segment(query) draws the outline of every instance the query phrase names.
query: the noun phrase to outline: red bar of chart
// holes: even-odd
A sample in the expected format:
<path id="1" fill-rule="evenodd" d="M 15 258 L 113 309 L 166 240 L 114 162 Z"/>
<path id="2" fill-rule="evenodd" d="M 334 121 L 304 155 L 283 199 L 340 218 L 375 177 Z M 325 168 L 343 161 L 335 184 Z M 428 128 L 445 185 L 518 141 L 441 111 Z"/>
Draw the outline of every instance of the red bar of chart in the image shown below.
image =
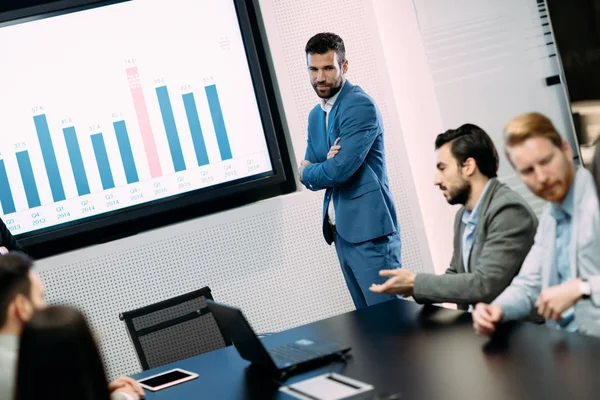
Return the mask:
<path id="1" fill-rule="evenodd" d="M 127 76 L 131 92 L 141 134 L 149 166 L 151 177 L 154 178 L 162 176 L 162 171 L 157 150 L 156 144 L 153 133 L 144 95 L 141 84 L 137 66 L 126 68 Z"/>

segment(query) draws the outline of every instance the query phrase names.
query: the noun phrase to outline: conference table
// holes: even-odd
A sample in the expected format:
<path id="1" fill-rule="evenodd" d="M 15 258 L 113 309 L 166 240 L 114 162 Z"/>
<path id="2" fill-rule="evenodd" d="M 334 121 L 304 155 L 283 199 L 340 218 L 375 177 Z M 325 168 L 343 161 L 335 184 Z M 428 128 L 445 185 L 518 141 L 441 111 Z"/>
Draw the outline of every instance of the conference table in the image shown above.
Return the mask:
<path id="1" fill-rule="evenodd" d="M 600 339 L 551 329 L 544 326 L 521 322 L 503 324 L 492 338 L 479 337 L 474 333 L 470 313 L 433 306 L 419 305 L 411 301 L 398 299 L 350 312 L 264 337 L 262 341 L 268 349 L 304 338 L 331 340 L 352 346 L 346 361 L 337 360 L 311 371 L 292 376 L 281 382 L 249 366 L 232 346 L 145 371 L 133 377 L 137 379 L 175 368 L 181 368 L 200 374 L 197 379 L 156 392 L 147 392 L 147 400 L 186 399 L 292 399 L 288 395 L 277 391 L 281 383 L 288 384 L 329 372 L 335 372 L 375 386 L 380 400 L 391 399 L 484 399 L 488 400 L 529 399 L 600 399 Z"/>

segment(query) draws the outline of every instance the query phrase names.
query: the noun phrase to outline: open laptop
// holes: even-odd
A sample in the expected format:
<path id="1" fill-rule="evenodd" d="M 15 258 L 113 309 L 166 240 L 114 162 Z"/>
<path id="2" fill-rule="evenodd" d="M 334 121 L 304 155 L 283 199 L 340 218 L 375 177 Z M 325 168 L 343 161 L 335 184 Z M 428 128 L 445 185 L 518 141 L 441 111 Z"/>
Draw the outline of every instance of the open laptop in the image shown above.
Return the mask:
<path id="1" fill-rule="evenodd" d="M 223 334 L 231 340 L 241 356 L 255 365 L 280 373 L 289 373 L 293 370 L 310 368 L 313 364 L 317 365 L 343 355 L 351 349 L 347 346 L 345 347 L 333 342 L 306 338 L 302 338 L 291 343 L 268 350 L 264 346 L 240 310 L 236 308 L 206 299 L 207 305 Z"/>

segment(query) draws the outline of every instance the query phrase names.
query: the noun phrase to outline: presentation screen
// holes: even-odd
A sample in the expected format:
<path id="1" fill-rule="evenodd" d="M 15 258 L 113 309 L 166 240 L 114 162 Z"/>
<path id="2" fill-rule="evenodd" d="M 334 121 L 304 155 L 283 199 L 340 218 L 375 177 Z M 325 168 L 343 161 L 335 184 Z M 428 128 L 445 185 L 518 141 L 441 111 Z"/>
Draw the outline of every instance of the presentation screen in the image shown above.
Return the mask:
<path id="1" fill-rule="evenodd" d="M 178 198 L 190 203 L 190 195 L 205 194 L 199 200 L 227 195 L 250 188 L 249 183 L 272 184 L 284 180 L 271 113 L 255 57 L 252 39 L 242 32 L 244 15 L 237 0 L 136 0 L 104 3 L 63 10 L 0 24 L 0 202 L 3 219 L 12 233 L 26 238 L 41 233 L 55 234 L 84 222 L 98 221 L 105 225 L 113 219 L 122 220 L 176 206 Z"/>

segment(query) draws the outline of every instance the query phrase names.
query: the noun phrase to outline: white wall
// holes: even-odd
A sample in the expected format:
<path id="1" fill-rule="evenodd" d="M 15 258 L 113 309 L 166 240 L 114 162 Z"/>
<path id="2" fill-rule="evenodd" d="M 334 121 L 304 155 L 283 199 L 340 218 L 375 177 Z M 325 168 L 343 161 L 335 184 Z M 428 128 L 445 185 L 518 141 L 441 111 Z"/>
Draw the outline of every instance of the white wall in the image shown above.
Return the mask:
<path id="1" fill-rule="evenodd" d="M 435 167 L 434 141 L 437 134 L 468 122 L 479 125 L 491 136 L 499 150 L 500 158 L 499 178 L 525 197 L 538 213 L 545 204 L 528 191 L 515 174 L 504 155 L 502 134 L 505 123 L 511 118 L 523 112 L 538 111 L 549 116 L 563 135 L 573 144 L 575 137 L 570 117 L 570 110 L 563 85 L 547 86 L 544 78 L 561 73 L 557 58 L 549 56 L 556 52 L 551 33 L 549 26 L 544 28 L 537 2 L 517 0 L 373 0 L 379 31 L 398 112 L 428 240 L 436 272 L 441 273 L 447 268 L 452 252 L 452 234 L 453 218 L 456 208 L 448 206 L 440 193 L 432 184 Z"/>
<path id="2" fill-rule="evenodd" d="M 417 17 L 412 1 L 408 0 L 373 0 L 381 42 L 385 50 L 382 55 L 387 67 L 395 99 L 395 103 L 404 135 L 404 144 L 407 151 L 417 195 L 422 212 L 424 225 L 435 271 L 440 274 L 448 267 L 452 252 L 452 236 L 454 215 L 458 208 L 448 205 L 440 191 L 433 183 L 436 160 L 434 149 L 435 136 L 445 130 L 440 113 L 433 81 L 423 45 Z"/>

